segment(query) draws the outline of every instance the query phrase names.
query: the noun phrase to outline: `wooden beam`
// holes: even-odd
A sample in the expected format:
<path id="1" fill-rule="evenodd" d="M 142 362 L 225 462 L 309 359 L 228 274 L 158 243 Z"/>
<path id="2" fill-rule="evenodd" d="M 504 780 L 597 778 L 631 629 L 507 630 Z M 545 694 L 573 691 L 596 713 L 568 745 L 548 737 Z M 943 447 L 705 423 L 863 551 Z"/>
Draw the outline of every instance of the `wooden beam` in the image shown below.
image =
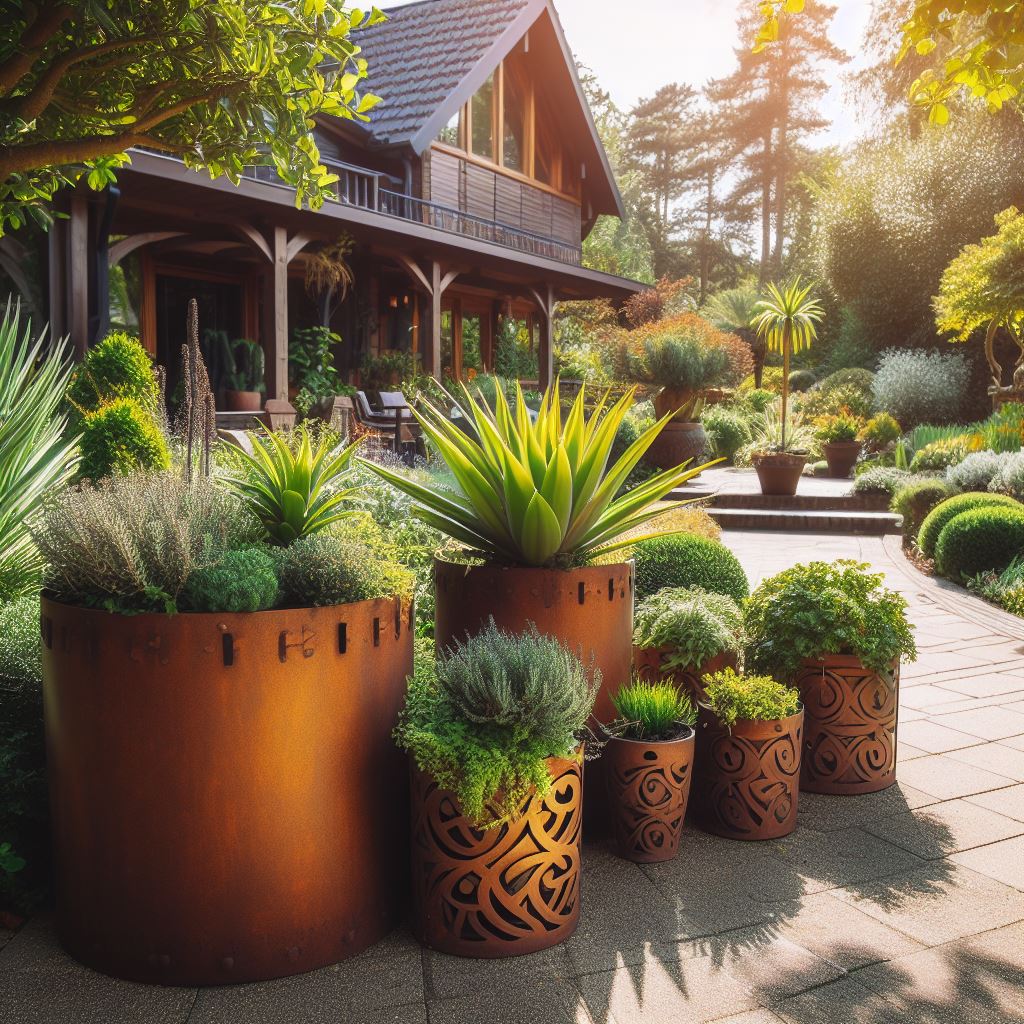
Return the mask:
<path id="1" fill-rule="evenodd" d="M 108 265 L 112 267 L 116 266 L 128 255 L 139 248 L 149 244 L 173 238 L 184 237 L 187 233 L 179 231 L 161 231 L 159 232 L 149 232 L 126 236 L 111 246 L 108 253 Z"/>
<path id="2" fill-rule="evenodd" d="M 289 264 L 299 252 L 308 244 L 317 237 L 311 233 L 299 231 L 288 241 L 287 248 L 287 260 Z"/>
<path id="3" fill-rule="evenodd" d="M 287 233 L 284 227 L 278 226 L 273 229 L 272 265 L 265 271 L 263 336 L 262 341 L 266 358 L 267 376 L 267 397 L 286 400 L 288 396 L 288 354 Z"/>
<path id="4" fill-rule="evenodd" d="M 543 313 L 543 326 L 541 331 L 538 356 L 539 370 L 539 382 L 542 390 L 546 389 L 552 382 L 554 378 L 553 361 L 553 318 L 557 304 L 554 293 L 553 285 L 549 283 L 546 289 L 546 295 L 542 294 L 532 287 L 528 288 L 536 300 Z"/>
<path id="5" fill-rule="evenodd" d="M 52 341 L 64 337 L 67 332 L 66 309 L 67 291 L 66 274 L 68 262 L 66 250 L 67 242 L 66 221 L 61 218 L 55 218 L 48 232 L 48 279 L 50 336 Z"/>
<path id="6" fill-rule="evenodd" d="M 453 298 L 451 311 L 452 325 L 452 375 L 455 380 L 462 380 L 463 358 L 463 311 L 461 299 Z"/>
<path id="7" fill-rule="evenodd" d="M 441 266 L 435 259 L 432 263 L 432 274 L 430 292 L 432 302 L 431 309 L 431 334 L 430 373 L 437 380 L 441 380 L 441 302 L 443 291 L 442 285 Z"/>
<path id="8" fill-rule="evenodd" d="M 418 264 L 404 253 L 388 251 L 387 255 L 403 266 L 411 278 L 422 287 L 428 295 L 432 294 L 432 285 Z"/>
<path id="9" fill-rule="evenodd" d="M 84 358 L 88 345 L 88 308 L 90 259 L 88 242 L 89 206 L 85 198 L 75 197 L 71 199 L 70 210 L 68 257 L 68 327 L 73 347 L 77 358 Z"/>
<path id="10" fill-rule="evenodd" d="M 156 276 L 153 256 L 150 251 L 143 251 L 140 255 L 142 293 L 139 317 L 140 337 L 144 346 L 153 358 L 157 358 L 157 319 L 156 296 Z M 175 358 L 177 353 L 169 354 L 169 358 Z"/>
<path id="11" fill-rule="evenodd" d="M 275 263 L 276 257 L 265 237 L 255 228 L 248 224 L 241 223 L 229 225 L 230 229 L 240 234 L 262 253 L 271 264 Z M 285 229 L 274 227 L 275 241 L 277 231 Z"/>
<path id="12" fill-rule="evenodd" d="M 460 269 L 447 272 L 440 280 L 440 291 L 443 293 L 460 275 L 463 271 Z"/>

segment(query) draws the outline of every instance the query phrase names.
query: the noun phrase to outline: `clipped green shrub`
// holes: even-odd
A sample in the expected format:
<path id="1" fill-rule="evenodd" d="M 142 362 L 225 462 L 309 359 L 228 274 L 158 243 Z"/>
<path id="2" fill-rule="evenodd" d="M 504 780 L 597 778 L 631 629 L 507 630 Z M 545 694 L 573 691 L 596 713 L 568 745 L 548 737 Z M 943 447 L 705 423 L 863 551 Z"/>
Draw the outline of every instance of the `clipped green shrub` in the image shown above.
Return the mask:
<path id="1" fill-rule="evenodd" d="M 912 476 L 909 471 L 890 466 L 873 466 L 856 476 L 853 486 L 854 493 L 885 493 L 891 497 L 911 480 Z"/>
<path id="2" fill-rule="evenodd" d="M 731 667 L 722 671 L 704 676 L 706 705 L 724 726 L 732 728 L 738 721 L 775 721 L 795 715 L 800 708 L 799 690 L 786 686 L 767 675 L 737 674 Z"/>
<path id="3" fill-rule="evenodd" d="M 773 391 L 762 388 L 739 393 L 739 399 L 752 413 L 761 414 L 778 399 L 778 395 Z"/>
<path id="4" fill-rule="evenodd" d="M 633 549 L 637 599 L 643 599 L 666 587 L 700 587 L 710 592 L 728 595 L 739 603 L 749 595 L 749 584 L 745 572 L 733 553 L 719 542 L 687 534 L 677 534 L 640 541 Z"/>
<path id="5" fill-rule="evenodd" d="M 750 418 L 745 417 L 738 411 L 723 405 L 715 405 L 706 409 L 702 417 L 702 422 L 711 451 L 716 458 L 723 458 L 731 462 L 735 457 L 737 452 L 752 440 Z"/>
<path id="6" fill-rule="evenodd" d="M 923 521 L 917 535 L 917 546 L 926 557 L 933 558 L 940 533 L 947 523 L 957 515 L 976 508 L 1001 506 L 1012 507 L 1024 511 L 1024 507 L 1014 499 L 1004 495 L 993 494 L 986 492 L 970 492 L 955 495 L 941 502 L 930 511 Z"/>
<path id="7" fill-rule="evenodd" d="M 67 399 L 73 409 L 82 414 L 96 411 L 104 404 L 120 399 L 132 399 L 148 410 L 152 409 L 158 397 L 158 386 L 149 355 L 139 341 L 123 332 L 114 332 L 91 348 L 83 361 L 76 369 L 68 386 Z"/>
<path id="8" fill-rule="evenodd" d="M 870 370 L 857 367 L 846 367 L 838 370 L 823 378 L 817 385 L 818 390 L 827 393 L 840 388 L 853 388 L 867 396 L 871 394 L 874 375 Z"/>
<path id="9" fill-rule="evenodd" d="M 226 552 L 213 564 L 200 567 L 189 576 L 182 597 L 182 603 L 189 610 L 199 612 L 255 612 L 273 607 L 277 599 L 278 589 L 275 561 L 267 550 L 257 547 L 249 547 Z"/>
<path id="10" fill-rule="evenodd" d="M 1024 509 L 999 506 L 989 506 L 972 509 L 955 516 L 942 528 L 935 545 L 936 571 L 952 580 L 959 581 L 985 572 L 1002 569 L 1024 551 Z"/>
<path id="11" fill-rule="evenodd" d="M 613 695 L 612 700 L 617 712 L 617 720 L 607 727 L 610 734 L 621 737 L 639 740 L 655 741 L 671 739 L 679 735 L 683 726 L 692 726 L 696 720 L 696 710 L 690 698 L 674 684 L 666 681 L 654 682 L 636 680 L 623 686 Z"/>
<path id="12" fill-rule="evenodd" d="M 921 480 L 913 480 L 896 491 L 889 506 L 892 512 L 903 517 L 903 537 L 908 538 L 916 537 L 924 519 L 933 508 L 954 493 L 953 489 L 941 479 L 929 478 Z"/>
<path id="13" fill-rule="evenodd" d="M 792 392 L 802 392 L 807 390 L 814 386 L 816 379 L 813 371 L 804 369 L 798 369 L 791 372 L 788 379 L 789 383 L 789 387 Z"/>
<path id="14" fill-rule="evenodd" d="M 695 586 L 687 588 L 666 587 L 640 601 L 635 610 L 633 643 L 640 648 L 672 648 L 664 663 L 667 670 L 697 666 L 724 652 L 739 654 L 741 650 L 743 621 L 739 606 L 732 597 Z"/>
<path id="15" fill-rule="evenodd" d="M 134 399 L 122 398 L 105 404 L 84 416 L 81 425 L 79 479 L 95 482 L 116 474 L 124 475 L 138 471 L 158 471 L 170 467 L 170 453 L 166 438 L 152 415 Z"/>

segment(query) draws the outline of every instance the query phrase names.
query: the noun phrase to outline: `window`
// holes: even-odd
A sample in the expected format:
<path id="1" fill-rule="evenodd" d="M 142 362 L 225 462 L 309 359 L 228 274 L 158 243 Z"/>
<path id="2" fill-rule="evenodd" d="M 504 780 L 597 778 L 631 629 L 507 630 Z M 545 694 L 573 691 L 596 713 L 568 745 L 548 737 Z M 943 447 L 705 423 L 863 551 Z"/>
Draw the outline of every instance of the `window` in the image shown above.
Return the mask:
<path id="1" fill-rule="evenodd" d="M 462 126 L 464 108 L 460 108 L 460 110 L 450 118 L 447 124 L 442 128 L 438 134 L 437 140 L 447 145 L 458 148 L 462 148 Z"/>
<path id="2" fill-rule="evenodd" d="M 521 173 L 528 173 L 526 150 L 528 87 L 517 66 L 511 61 L 507 61 L 503 68 L 503 99 L 504 121 L 502 131 L 503 165 L 511 170 Z"/>
<path id="3" fill-rule="evenodd" d="M 491 160 L 495 159 L 493 119 L 495 88 L 493 72 L 471 99 L 471 129 L 472 133 L 471 150 L 476 155 Z"/>

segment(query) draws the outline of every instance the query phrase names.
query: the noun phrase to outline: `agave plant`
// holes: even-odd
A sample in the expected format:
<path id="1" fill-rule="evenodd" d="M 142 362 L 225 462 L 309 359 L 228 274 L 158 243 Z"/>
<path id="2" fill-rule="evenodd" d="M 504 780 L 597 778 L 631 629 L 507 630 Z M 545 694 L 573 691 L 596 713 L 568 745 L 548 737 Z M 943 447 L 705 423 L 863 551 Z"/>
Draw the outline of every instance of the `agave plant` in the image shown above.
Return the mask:
<path id="1" fill-rule="evenodd" d="M 253 447 L 253 453 L 238 452 L 247 472 L 243 475 L 229 478 L 228 483 L 248 504 L 276 544 L 286 546 L 296 539 L 321 530 L 350 514 L 338 508 L 355 490 L 341 486 L 358 442 L 339 451 L 323 441 L 314 450 L 307 430 L 303 424 L 297 431 L 297 443 L 290 443 L 279 434 L 267 431 Z"/>
<path id="2" fill-rule="evenodd" d="M 622 535 L 683 502 L 657 505 L 670 491 L 706 467 L 687 469 L 686 464 L 660 473 L 617 498 L 625 480 L 671 417 L 667 414 L 640 435 L 612 465 L 608 464 L 617 429 L 634 401 L 633 389 L 609 407 L 607 394 L 587 417 L 581 390 L 563 423 L 556 382 L 545 394 L 534 421 L 518 388 L 514 411 L 498 388 L 493 411 L 462 386 L 459 412 L 475 428 L 473 438 L 426 401 L 414 412 L 427 438 L 435 445 L 459 485 L 460 492 L 424 485 L 385 467 L 366 461 L 368 467 L 414 499 L 414 512 L 430 525 L 493 561 L 530 566 L 564 565 L 636 543 L 636 535 L 622 540 Z"/>
<path id="3" fill-rule="evenodd" d="M 39 585 L 43 561 L 31 538 L 27 524 L 51 491 L 71 479 L 77 460 L 77 437 L 65 437 L 67 421 L 60 411 L 72 367 L 65 341 L 58 342 L 47 355 L 45 348 L 45 330 L 33 342 L 30 323 L 20 328 L 20 308 L 8 302 L 0 327 L 0 602 L 23 596 Z"/>

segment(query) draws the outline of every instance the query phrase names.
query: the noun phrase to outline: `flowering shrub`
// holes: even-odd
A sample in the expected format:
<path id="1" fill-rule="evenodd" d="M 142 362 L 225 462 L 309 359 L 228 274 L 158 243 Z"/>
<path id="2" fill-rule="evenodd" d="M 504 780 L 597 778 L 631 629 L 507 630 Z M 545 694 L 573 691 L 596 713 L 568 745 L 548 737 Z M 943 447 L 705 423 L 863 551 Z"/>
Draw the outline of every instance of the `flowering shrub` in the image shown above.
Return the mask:
<path id="1" fill-rule="evenodd" d="M 821 417 L 815 421 L 815 428 L 818 439 L 824 443 L 852 442 L 856 440 L 864 424 L 862 420 L 846 412 L 841 412 L 836 414 Z"/>
<path id="2" fill-rule="evenodd" d="M 940 472 L 963 461 L 970 452 L 971 439 L 967 434 L 933 442 L 918 450 L 911 461 L 910 468 L 913 473 Z"/>
<path id="3" fill-rule="evenodd" d="M 806 418 L 812 419 L 846 413 L 865 419 L 873 413 L 873 406 L 870 394 L 863 391 L 854 384 L 845 384 L 826 390 L 816 387 L 801 395 L 799 401 L 801 410 Z"/>
<path id="4" fill-rule="evenodd" d="M 969 375 L 966 360 L 962 353 L 904 349 L 890 349 L 882 353 L 872 386 L 872 395 L 879 410 L 888 412 L 905 426 L 920 423 L 933 418 L 937 409 L 942 419 L 955 421 L 963 404 Z"/>
<path id="5" fill-rule="evenodd" d="M 870 451 L 881 451 L 898 440 L 902 432 L 899 424 L 889 413 L 879 413 L 866 423 L 861 433 L 861 438 Z"/>

